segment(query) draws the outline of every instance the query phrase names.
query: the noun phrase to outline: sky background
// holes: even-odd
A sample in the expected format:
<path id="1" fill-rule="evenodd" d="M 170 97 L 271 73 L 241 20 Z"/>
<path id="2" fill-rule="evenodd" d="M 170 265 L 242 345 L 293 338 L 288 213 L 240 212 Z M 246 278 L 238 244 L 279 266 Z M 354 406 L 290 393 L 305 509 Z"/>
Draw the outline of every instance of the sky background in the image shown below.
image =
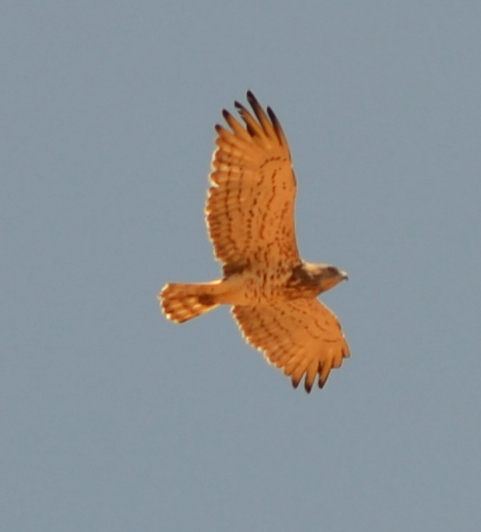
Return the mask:
<path id="1" fill-rule="evenodd" d="M 244 531 L 480 531 L 481 518 L 481 210 L 481 4 L 477 1 L 251 1 L 21 2 L 4 0 L 0 16 L 1 111 L 0 248 L 0 529 L 11 532 Z M 244 102 L 247 88 L 275 110 L 289 138 L 299 185 L 296 218 L 299 246 L 306 260 L 332 263 L 348 271 L 350 278 L 323 297 L 341 320 L 353 354 L 319 391 L 292 390 L 289 380 L 243 342 L 226 307 L 179 327 L 167 321 L 159 312 L 156 294 L 167 281 L 208 281 L 220 275 L 205 231 L 203 209 L 216 123 L 236 99 Z"/>

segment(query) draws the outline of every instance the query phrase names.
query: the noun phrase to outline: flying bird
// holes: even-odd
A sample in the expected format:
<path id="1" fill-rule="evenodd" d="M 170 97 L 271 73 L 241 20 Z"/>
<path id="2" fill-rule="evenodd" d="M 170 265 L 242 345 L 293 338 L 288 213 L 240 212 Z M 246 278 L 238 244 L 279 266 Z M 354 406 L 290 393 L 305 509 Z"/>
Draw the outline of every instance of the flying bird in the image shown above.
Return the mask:
<path id="1" fill-rule="evenodd" d="M 296 184 L 288 143 L 279 121 L 270 107 L 265 112 L 252 92 L 248 90 L 247 99 L 254 113 L 236 101 L 235 106 L 243 123 L 225 109 L 222 113 L 228 127 L 215 125 L 217 135 L 206 205 L 206 222 L 217 260 L 223 264 L 223 278 L 212 282 L 199 284 L 166 284 L 158 296 L 164 315 L 173 322 L 182 323 L 224 304 L 232 305 L 231 311 L 247 342 L 263 352 L 268 362 L 283 370 L 296 389 L 304 376 L 304 388 L 309 394 L 316 379 L 320 388 L 324 386 L 332 368 L 338 368 L 350 352 L 338 319 L 317 297 L 347 278 L 347 273 L 332 265 L 307 263 L 301 259 L 296 242 L 294 215 Z"/>

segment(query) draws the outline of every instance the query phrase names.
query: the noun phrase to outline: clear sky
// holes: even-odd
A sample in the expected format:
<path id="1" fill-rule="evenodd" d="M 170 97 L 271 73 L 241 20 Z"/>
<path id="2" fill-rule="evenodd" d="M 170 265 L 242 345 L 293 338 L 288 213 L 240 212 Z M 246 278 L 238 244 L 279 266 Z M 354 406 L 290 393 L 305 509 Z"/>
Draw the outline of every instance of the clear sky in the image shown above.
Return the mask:
<path id="1" fill-rule="evenodd" d="M 1 315 L 0 354 L 0 529 L 11 532 L 174 531 L 222 532 L 319 530 L 332 532 L 479 531 L 481 520 L 481 210 L 481 3 L 477 1 L 251 1 L 23 2 L 4 0 L 0 17 L 1 97 L 0 259 Z M 216 121 L 249 89 L 275 110 L 289 138 L 299 185 L 296 219 L 300 249 L 306 260 L 332 263 L 348 271 L 351 278 L 323 298 L 341 319 L 353 356 L 332 373 L 325 388 L 306 395 L 244 343 L 226 307 L 179 327 L 164 320 L 155 296 L 166 281 L 204 281 L 219 275 L 205 231 L 203 209 Z"/>

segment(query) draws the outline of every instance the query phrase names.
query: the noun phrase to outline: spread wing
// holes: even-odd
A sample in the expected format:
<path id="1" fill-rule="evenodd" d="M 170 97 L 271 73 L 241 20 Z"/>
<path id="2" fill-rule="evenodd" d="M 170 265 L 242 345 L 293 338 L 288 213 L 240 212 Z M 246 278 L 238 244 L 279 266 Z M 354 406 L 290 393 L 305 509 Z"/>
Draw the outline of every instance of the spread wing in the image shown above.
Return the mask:
<path id="1" fill-rule="evenodd" d="M 217 149 L 214 153 L 210 178 L 211 185 L 206 206 L 207 223 L 217 258 L 224 264 L 224 274 L 240 271 L 252 264 L 265 266 L 282 264 L 288 267 L 299 262 L 294 223 L 294 207 L 296 184 L 287 141 L 277 118 L 269 107 L 266 114 L 249 90 L 247 98 L 253 109 L 255 117 L 239 103 L 234 103 L 246 125 L 242 125 L 225 109 L 223 115 L 231 130 L 216 125 L 218 136 L 216 140 Z"/>
<path id="2" fill-rule="evenodd" d="M 330 310 L 315 298 L 309 299 L 300 298 L 281 302 L 276 305 L 235 306 L 232 311 L 248 342 L 262 351 L 269 362 L 282 369 L 286 375 L 291 376 L 293 386 L 297 387 L 302 377 L 306 374 L 304 385 L 307 392 L 310 392 L 316 377 L 320 388 L 324 386 L 332 368 L 337 368 L 341 365 L 343 358 L 349 356 L 349 348 L 343 334 L 338 320 Z"/>

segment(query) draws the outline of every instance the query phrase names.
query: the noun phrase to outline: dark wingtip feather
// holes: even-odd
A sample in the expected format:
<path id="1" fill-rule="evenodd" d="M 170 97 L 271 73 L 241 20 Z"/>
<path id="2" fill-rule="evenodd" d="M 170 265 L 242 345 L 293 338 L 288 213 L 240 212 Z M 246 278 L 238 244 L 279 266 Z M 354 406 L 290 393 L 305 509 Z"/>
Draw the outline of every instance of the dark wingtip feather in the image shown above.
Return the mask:
<path id="1" fill-rule="evenodd" d="M 313 383 L 307 383 L 307 377 L 304 384 L 305 391 L 309 394 L 311 392 Z"/>
<path id="2" fill-rule="evenodd" d="M 256 98 L 251 90 L 248 90 L 246 94 L 247 99 L 250 104 L 254 107 L 255 105 L 259 105 L 257 98 Z"/>
<path id="3" fill-rule="evenodd" d="M 281 131 L 282 131 L 282 129 L 279 121 L 277 117 L 271 107 L 267 107 L 267 112 L 270 119 L 275 127 Z"/>
<path id="4" fill-rule="evenodd" d="M 298 380 L 296 381 L 293 377 L 291 380 L 293 388 L 296 389 L 298 388 L 300 380 Z"/>

